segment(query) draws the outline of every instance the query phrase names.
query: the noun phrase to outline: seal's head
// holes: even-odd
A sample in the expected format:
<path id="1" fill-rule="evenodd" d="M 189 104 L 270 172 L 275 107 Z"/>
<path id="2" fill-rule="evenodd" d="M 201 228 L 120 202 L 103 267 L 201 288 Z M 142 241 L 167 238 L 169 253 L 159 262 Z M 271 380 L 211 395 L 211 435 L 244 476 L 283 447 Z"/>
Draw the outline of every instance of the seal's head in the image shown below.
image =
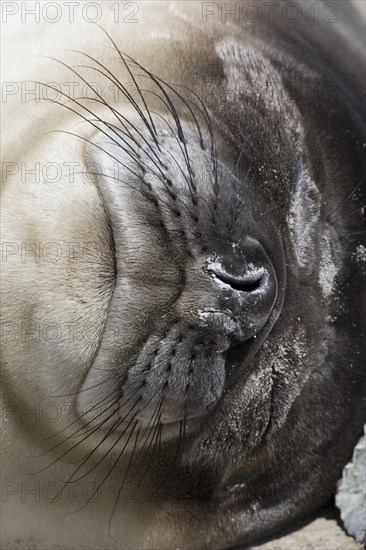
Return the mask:
<path id="1" fill-rule="evenodd" d="M 115 286 L 99 351 L 84 381 L 78 403 L 82 410 L 93 396 L 97 404 L 102 392 L 119 392 L 121 413 L 125 415 L 119 429 L 125 429 L 127 423 L 143 428 L 160 426 L 162 439 L 179 436 L 179 424 L 183 422 L 190 431 L 217 406 L 227 387 L 250 372 L 250 361 L 263 343 L 281 311 L 285 286 L 285 260 L 278 228 L 260 197 L 250 189 L 251 173 L 239 179 L 228 166 L 219 160 L 212 139 L 205 143 L 199 125 L 194 132 L 175 113 L 180 125 L 175 130 L 165 117 L 159 117 L 153 126 L 139 123 L 130 115 L 131 136 L 118 136 L 106 145 L 105 135 L 94 136 L 89 153 L 94 164 L 103 167 L 98 184 L 109 220 L 115 248 Z M 109 170 L 112 158 L 116 159 L 118 175 Z"/>
<path id="2" fill-rule="evenodd" d="M 212 547 L 249 540 L 325 503 L 360 431 L 364 411 L 361 396 L 365 384 L 361 368 L 364 346 L 361 335 L 364 270 L 360 261 L 361 190 L 363 129 L 358 119 L 357 92 L 346 93 L 333 73 L 316 64 L 309 47 L 307 64 L 290 40 L 272 49 L 265 39 L 249 32 L 245 39 L 235 35 L 201 38 L 209 57 L 197 65 L 200 75 L 214 74 L 217 86 L 203 102 L 194 89 L 194 73 L 188 72 L 184 46 L 175 52 L 188 76 L 184 87 L 174 83 L 177 75 L 166 59 L 159 77 L 117 49 L 118 74 L 88 55 L 89 69 L 116 86 L 127 102 L 118 110 L 96 91 L 92 99 L 67 98 L 66 108 L 81 125 L 66 134 L 68 151 L 77 145 L 91 176 L 87 184 L 76 178 L 69 186 L 63 179 L 56 188 L 43 183 L 28 188 L 37 209 L 16 227 L 7 223 L 8 239 L 37 240 L 53 231 L 60 239 L 96 243 L 90 255 L 64 258 L 56 268 L 41 257 L 31 284 L 26 276 L 18 304 L 9 299 L 4 307 L 8 314 L 33 323 L 43 317 L 69 325 L 91 323 L 91 340 L 22 340 L 15 354 L 6 346 L 6 370 L 12 395 L 19 391 L 12 376 L 14 360 L 24 374 L 24 394 L 47 401 L 47 392 L 70 395 L 69 407 L 77 415 L 71 426 L 61 420 L 62 447 L 54 461 L 76 451 L 79 466 L 69 466 L 69 481 L 95 474 L 102 485 L 109 476 L 121 483 L 116 500 L 123 502 L 125 487 L 142 501 L 155 496 L 152 527 L 147 538 L 135 528 L 130 545 L 167 546 Z M 18 219 L 20 188 L 6 185 L 6 208 Z M 10 279 L 18 277 L 14 254 L 6 267 Z M 326 104 L 330 97 L 338 119 L 334 120 Z M 133 86 L 133 94 L 123 83 L 123 71 Z M 50 142 L 49 152 L 61 150 L 56 142 Z M 35 364 L 29 373 L 26 356 Z"/>
<path id="3" fill-rule="evenodd" d="M 296 103 L 278 67 L 266 57 L 264 44 L 258 40 L 256 46 L 235 42 L 217 44 L 217 55 L 222 61 L 222 86 L 230 88 L 235 66 L 246 66 L 237 100 L 225 105 L 226 125 L 216 98 L 203 104 L 190 89 L 170 86 L 126 56 L 124 60 L 130 72 L 137 68 L 143 73 L 144 91 L 136 74 L 133 81 L 145 111 L 134 104 L 117 130 L 108 114 L 104 120 L 105 127 L 94 134 L 85 154 L 100 170 L 97 183 L 108 220 L 114 253 L 114 287 L 98 352 L 80 388 L 75 404 L 79 412 L 106 402 L 107 406 L 90 423 L 120 434 L 126 446 L 126 457 L 145 444 L 157 479 L 164 477 L 172 461 L 175 474 L 183 468 L 184 474 L 172 483 L 169 475 L 158 491 L 183 500 L 187 497 L 246 501 L 272 493 L 274 470 L 284 467 L 278 446 L 280 440 L 298 457 L 292 437 L 298 438 L 297 447 L 306 444 L 317 447 L 315 434 L 306 428 L 309 422 L 324 426 L 324 416 L 338 417 L 344 413 L 338 405 L 326 405 L 341 391 L 339 375 L 357 379 L 358 369 L 340 372 L 338 362 L 344 358 L 345 320 L 339 321 L 342 309 L 355 311 L 351 296 L 344 297 L 344 286 L 353 256 L 342 248 L 342 232 L 332 224 L 332 208 L 326 201 L 335 180 L 355 178 L 358 167 L 331 166 L 310 146 L 308 134 L 316 130 L 317 118 L 306 120 L 299 105 L 314 100 L 308 93 Z M 314 68 L 306 71 L 315 84 L 312 94 L 328 88 Z M 321 445 L 332 445 L 331 438 L 320 437 Z M 334 481 L 327 481 L 324 496 Z M 343 155 L 350 147 L 343 143 Z M 182 456 L 176 463 L 176 449 Z M 271 82 L 271 98 L 266 95 Z"/>

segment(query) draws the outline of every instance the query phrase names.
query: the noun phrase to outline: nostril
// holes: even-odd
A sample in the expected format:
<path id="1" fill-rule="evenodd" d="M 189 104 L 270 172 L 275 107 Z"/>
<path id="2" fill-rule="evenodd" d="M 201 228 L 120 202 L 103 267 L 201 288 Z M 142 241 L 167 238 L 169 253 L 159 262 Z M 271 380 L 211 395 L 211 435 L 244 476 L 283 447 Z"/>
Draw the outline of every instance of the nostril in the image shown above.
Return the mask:
<path id="1" fill-rule="evenodd" d="M 253 292 L 257 290 L 261 287 L 264 276 L 261 274 L 260 276 L 254 277 L 241 278 L 235 279 L 229 276 L 224 275 L 220 275 L 218 278 L 223 282 L 228 285 L 235 290 L 242 292 Z"/>
<path id="2" fill-rule="evenodd" d="M 222 271 L 218 271 L 214 272 L 214 276 L 219 280 L 226 285 L 230 286 L 234 290 L 242 292 L 251 293 L 259 289 L 264 285 L 265 276 L 265 272 L 262 268 L 254 273 L 253 272 L 242 276 L 232 276 L 227 273 Z"/>

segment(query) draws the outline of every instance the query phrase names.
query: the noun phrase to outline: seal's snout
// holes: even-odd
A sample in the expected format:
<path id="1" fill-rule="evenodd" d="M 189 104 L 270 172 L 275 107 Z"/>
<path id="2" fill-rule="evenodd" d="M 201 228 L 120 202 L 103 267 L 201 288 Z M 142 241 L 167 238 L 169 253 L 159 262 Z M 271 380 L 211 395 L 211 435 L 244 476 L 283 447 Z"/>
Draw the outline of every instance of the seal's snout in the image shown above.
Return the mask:
<path id="1" fill-rule="evenodd" d="M 277 297 L 278 287 L 276 274 L 271 262 L 260 243 L 254 239 L 248 238 L 240 248 L 239 252 L 233 252 L 223 255 L 221 261 L 215 261 L 208 266 L 208 270 L 214 281 L 215 287 L 220 289 L 223 297 L 225 307 L 237 320 L 236 329 L 231 336 L 234 344 L 247 340 L 257 334 L 263 327 L 269 318 Z"/>
<path id="2" fill-rule="evenodd" d="M 262 267 L 257 270 L 249 270 L 240 277 L 234 277 L 225 272 L 219 272 L 215 276 L 225 290 L 226 295 L 232 293 L 232 298 L 228 298 L 226 301 L 232 301 L 234 305 L 234 310 L 240 308 L 236 330 L 231 335 L 234 343 L 247 340 L 255 335 L 262 329 L 270 314 L 277 294 L 276 281 L 274 274 Z"/>

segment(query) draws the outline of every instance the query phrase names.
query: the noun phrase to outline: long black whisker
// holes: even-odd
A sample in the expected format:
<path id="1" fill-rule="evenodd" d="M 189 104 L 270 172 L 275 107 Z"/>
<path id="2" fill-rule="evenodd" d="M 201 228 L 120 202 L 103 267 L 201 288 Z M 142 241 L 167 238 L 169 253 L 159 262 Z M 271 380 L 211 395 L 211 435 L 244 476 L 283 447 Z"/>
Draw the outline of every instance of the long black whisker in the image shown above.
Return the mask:
<path id="1" fill-rule="evenodd" d="M 86 435 L 79 441 L 72 446 L 46 466 L 40 470 L 34 473 L 38 474 L 46 470 L 56 463 L 70 452 L 77 447 L 87 439 L 94 433 L 107 421 L 116 413 L 116 410 L 112 410 L 114 411 L 105 419 L 104 419 L 98 424 Z M 97 418 L 103 414 L 117 403 L 120 398 L 119 396 L 113 403 L 99 414 L 96 418 Z M 61 445 L 65 443 L 69 437 L 63 441 L 53 447 L 53 448 L 48 450 L 45 454 L 49 453 L 49 452 L 53 451 Z M 83 425 L 78 431 L 85 428 Z M 74 437 L 76 432 L 71 436 Z"/>
<path id="2" fill-rule="evenodd" d="M 69 513 L 76 513 L 84 509 L 94 497 L 98 492 L 117 465 L 126 449 L 131 438 L 138 423 L 138 421 L 136 421 L 124 445 L 112 466 L 102 480 L 98 485 L 90 497 L 84 505 L 76 510 Z M 125 432 L 122 432 L 115 443 L 114 446 L 118 443 L 123 436 Z M 136 412 L 134 417 L 130 420 L 131 424 L 136 416 L 137 412 Z"/>
<path id="3" fill-rule="evenodd" d="M 115 500 L 109 521 L 108 526 L 108 531 L 110 535 L 112 521 L 117 505 L 119 499 L 127 478 L 128 473 L 129 473 L 131 467 L 139 436 L 139 430 L 137 430 L 134 445 L 132 451 L 130 455 L 128 464 L 126 469 L 116 497 Z"/>
<path id="4" fill-rule="evenodd" d="M 167 153 L 171 156 L 179 168 L 187 184 L 188 188 L 191 192 L 192 203 L 196 206 L 197 204 L 197 199 L 193 195 L 191 190 L 189 186 L 189 182 L 187 177 L 181 166 L 178 163 L 169 150 L 165 149 Z M 168 126 L 176 140 L 180 149 L 184 157 L 185 154 L 181 145 L 172 127 L 169 123 L 165 118 L 165 117 L 158 113 L 152 111 L 155 115 L 161 118 L 164 123 Z M 200 195 L 200 200 L 204 202 L 210 211 L 213 219 L 214 219 L 214 213 L 210 205 L 204 197 Z M 159 99 L 163 99 L 154 92 L 147 90 L 150 93 L 155 94 Z M 191 211 L 189 211 L 190 215 L 193 215 Z M 183 201 L 182 202 L 184 205 Z"/>
<path id="5" fill-rule="evenodd" d="M 114 160 L 124 168 L 130 172 L 144 184 L 147 184 L 140 175 L 135 172 L 127 165 L 126 165 L 117 158 L 107 151 L 90 140 L 84 137 L 69 131 L 63 130 L 58 130 L 56 131 L 51 131 L 46 133 L 62 133 L 70 135 L 88 143 L 100 150 L 108 156 Z M 151 201 L 151 197 L 145 192 L 141 189 L 139 189 L 125 181 L 123 181 L 124 184 L 132 189 L 132 190 L 141 194 L 148 200 Z M 106 174 L 102 174 L 103 176 L 108 177 L 113 177 Z M 116 181 L 122 181 L 117 179 Z"/>
<path id="6" fill-rule="evenodd" d="M 48 440 L 60 435 L 65 431 L 75 424 L 79 422 L 82 418 L 88 414 L 93 410 L 97 408 L 101 405 L 103 401 L 108 400 L 111 396 L 117 392 L 117 390 L 113 390 L 110 394 L 103 398 L 87 411 L 77 416 L 79 417 L 59 431 L 53 434 L 49 437 L 44 440 Z M 73 435 L 69 436 L 65 436 L 65 439 L 68 439 L 69 437 L 73 437 Z M 112 400 L 115 398 L 113 398 L 103 404 L 106 404 Z M 43 455 L 48 453 L 49 451 L 40 455 L 37 456 L 43 456 Z M 54 448 L 50 449 L 52 451 L 53 449 Z"/>
<path id="7" fill-rule="evenodd" d="M 133 476 L 128 483 L 131 484 L 138 475 L 139 477 L 139 482 L 137 486 L 132 493 L 129 494 L 127 498 L 133 498 L 137 492 L 140 487 L 143 480 L 147 471 L 146 467 L 143 476 L 140 476 L 139 475 L 140 470 L 143 466 L 145 459 L 148 457 L 151 446 L 155 438 L 156 430 L 156 426 L 159 424 L 161 416 L 161 411 L 163 403 L 163 398 L 157 404 L 150 418 L 149 422 L 145 428 L 143 433 L 141 437 L 141 441 L 144 433 L 148 434 L 135 460 L 137 461 L 144 450 L 145 452 L 146 445 L 148 445 L 145 453 L 138 467 Z M 150 429 L 150 425 L 155 426 L 154 429 Z M 156 422 L 156 418 L 159 420 Z M 150 444 L 148 442 L 150 438 Z"/>
<path id="8" fill-rule="evenodd" d="M 213 129 L 211 119 L 205 104 L 202 99 L 198 95 L 198 94 L 188 87 L 183 85 L 178 84 L 174 84 L 175 87 L 180 87 L 185 89 L 192 93 L 200 103 L 202 107 L 204 113 L 204 117 L 207 125 L 210 136 L 211 142 L 211 158 L 213 165 L 214 174 L 215 182 L 215 197 L 216 195 L 215 211 L 217 207 L 218 187 L 218 164 L 217 153 Z M 196 105 L 197 109 L 199 107 Z"/>
<path id="9" fill-rule="evenodd" d="M 182 141 L 186 154 L 188 171 L 189 173 L 191 186 L 193 191 L 197 190 L 193 182 L 192 177 L 192 170 L 189 156 L 186 141 L 181 123 L 178 114 L 174 105 L 170 97 L 161 84 L 160 85 L 159 79 L 154 76 L 151 72 L 146 69 L 130 56 L 122 52 L 121 54 L 125 55 L 129 60 L 139 67 L 142 71 L 146 73 L 156 85 L 163 94 L 169 106 L 169 109 L 172 115 L 177 126 L 179 139 Z"/>
<path id="10" fill-rule="evenodd" d="M 113 45 L 116 51 L 120 57 L 131 77 L 138 91 L 146 110 L 148 114 L 151 125 L 151 127 L 153 130 L 155 134 L 156 137 L 157 135 L 156 130 L 149 110 L 146 103 L 143 95 L 129 67 L 124 58 L 122 53 L 118 48 L 116 44 L 112 38 L 106 30 L 101 26 L 97 23 L 96 22 L 97 25 L 104 33 L 109 39 L 110 41 Z M 157 145 L 158 145 L 157 139 L 156 141 Z M 152 132 L 151 133 L 153 136 Z"/>
<path id="11" fill-rule="evenodd" d="M 113 138 L 101 128 L 85 117 L 75 109 L 53 99 L 53 103 L 57 104 L 73 112 L 82 118 L 86 122 L 90 124 L 105 135 L 109 139 L 117 146 L 123 150 L 144 172 L 147 167 L 147 165 L 141 161 L 137 155 L 137 153 L 133 154 Z M 150 156 L 145 150 L 145 152 L 152 162 L 156 165 L 158 169 L 161 173 L 164 179 L 161 179 L 154 171 L 150 169 L 151 173 L 152 173 L 166 186 L 165 180 L 165 176 L 161 169 Z M 83 108 L 87 111 L 94 116 L 97 116 L 93 112 L 88 109 L 66 94 L 59 92 L 75 102 L 79 106 Z M 111 125 L 98 117 L 97 118 L 100 122 L 105 125 L 111 129 Z M 132 149 L 132 147 L 126 142 L 127 141 L 114 131 L 115 134 Z M 39 83 L 52 89 L 56 89 L 45 84 Z M 122 166 L 129 169 L 128 167 L 119 161 Z M 141 177 L 134 173 L 140 179 L 145 183 Z M 107 154 L 109 154 L 103 148 L 102 150 Z M 111 157 L 113 158 L 118 161 L 115 157 Z M 93 145 L 97 146 L 96 144 Z"/>

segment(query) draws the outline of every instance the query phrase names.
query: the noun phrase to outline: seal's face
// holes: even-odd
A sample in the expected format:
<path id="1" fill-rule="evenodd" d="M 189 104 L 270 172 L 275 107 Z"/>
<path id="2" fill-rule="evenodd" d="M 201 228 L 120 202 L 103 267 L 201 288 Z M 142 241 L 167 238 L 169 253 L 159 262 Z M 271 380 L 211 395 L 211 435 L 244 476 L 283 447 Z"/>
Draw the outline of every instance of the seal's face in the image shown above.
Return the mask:
<path id="1" fill-rule="evenodd" d="M 114 265 L 114 281 L 105 322 L 95 358 L 76 393 L 75 406 L 82 420 L 84 410 L 92 410 L 87 419 L 91 426 L 110 436 L 118 434 L 125 446 L 122 461 L 136 448 L 148 446 L 148 456 L 154 462 L 157 447 L 165 443 L 168 449 L 184 446 L 183 461 L 190 474 L 185 476 L 182 492 L 196 493 L 197 464 L 205 463 L 205 494 L 242 491 L 242 484 L 252 467 L 245 460 L 287 424 L 288 415 L 318 364 L 327 361 L 329 341 L 334 335 L 328 323 L 337 274 L 343 261 L 339 240 L 322 210 L 322 182 L 317 182 L 312 163 L 319 167 L 322 160 L 307 152 L 304 116 L 286 87 L 284 77 L 262 51 L 266 47 L 259 41 L 256 49 L 242 41 L 217 45 L 217 54 L 223 62 L 222 85 L 230 87 L 235 65 L 251 67 L 243 72 L 240 102 L 245 106 L 242 115 L 247 134 L 240 139 L 240 147 L 232 140 L 233 126 L 217 126 L 217 109 L 212 105 L 202 105 L 189 90 L 179 91 L 139 66 L 148 75 L 149 87 L 142 93 L 137 73 L 134 82 L 146 110 L 130 109 L 117 129 L 107 113 L 102 129 L 94 132 L 86 149 L 86 157 L 101 169 L 96 180 L 108 221 Z M 306 76 L 321 86 L 318 73 L 309 69 Z M 131 73 L 137 65 L 127 58 Z M 271 85 L 271 101 L 267 96 L 268 81 Z M 225 109 L 241 109 L 236 102 Z M 233 430 L 230 426 L 234 420 L 240 428 Z M 166 449 L 162 470 L 166 470 Z"/>
<path id="2" fill-rule="evenodd" d="M 63 97 L 61 102 L 72 121 L 60 145 L 54 136 L 38 149 L 44 162 L 78 148 L 78 154 L 89 167 L 90 179 L 50 184 L 34 182 L 25 190 L 17 180 L 3 192 L 9 217 L 5 224 L 6 240 L 31 244 L 52 237 L 58 241 L 93 243 L 90 255 L 64 258 L 56 266 L 41 256 L 33 266 L 28 261 L 22 285 L 11 282 L 20 278 L 16 254 L 10 251 L 5 270 L 11 288 L 19 290 L 20 300 L 5 299 L 6 318 L 26 319 L 28 331 L 38 321 L 62 322 L 62 327 L 84 322 L 92 326 L 88 340 L 21 339 L 15 358 L 11 341 L 5 347 L 5 373 L 10 394 L 18 395 L 13 370 L 21 370 L 27 400 L 70 397 L 66 407 L 75 413 L 75 420 L 31 427 L 37 435 L 43 430 L 62 437 L 55 446 L 41 444 L 61 472 L 61 459 L 77 456 L 61 478 L 79 482 L 93 472 L 101 486 L 110 477 L 120 488 L 107 503 L 122 501 L 126 489 L 146 501 L 154 495 L 160 506 L 148 538 L 138 532 L 144 520 L 139 517 L 128 543 L 138 546 L 147 540 L 149 547 L 184 545 L 211 548 L 257 537 L 327 500 L 361 428 L 363 379 L 360 367 L 364 349 L 360 338 L 364 272 L 360 263 L 360 219 L 363 130 L 357 125 L 357 100 L 342 92 L 307 50 L 307 59 L 278 34 L 277 48 L 268 47 L 266 38 L 249 32 L 246 37 L 225 31 L 216 41 L 209 33 L 202 38 L 201 50 L 209 53 L 197 66 L 201 77 L 214 74 L 217 88 L 203 101 L 195 91 L 185 45 L 175 53 L 187 75 L 181 87 L 166 58 L 152 71 L 117 50 L 114 68 L 85 53 L 72 53 L 88 60 L 87 75 L 72 71 L 89 87 L 90 74 L 117 86 L 125 101 L 117 108 L 97 93 L 90 99 Z M 351 195 L 350 216 L 340 216 L 340 212 Z M 332 118 L 324 98 L 331 98 L 337 121 Z M 190 533 L 195 525 L 201 529 L 194 542 Z M 133 93 L 124 86 L 124 76 L 133 83 Z M 124 541 L 126 526 L 115 534 Z M 21 202 L 34 205 L 25 212 Z"/>
<path id="3" fill-rule="evenodd" d="M 179 139 L 170 126 L 158 124 L 152 140 L 143 127 L 134 132 L 134 137 L 106 145 L 104 136 L 95 136 L 89 153 L 95 164 L 103 168 L 98 183 L 109 219 L 115 254 L 115 284 L 103 335 L 97 356 L 84 381 L 78 402 L 81 409 L 94 397 L 96 405 L 105 396 L 115 393 L 121 417 L 119 428 L 125 430 L 127 425 L 142 429 L 159 427 L 161 438 L 178 437 L 181 422 L 189 429 L 216 407 L 228 386 L 244 376 L 244 364 L 248 375 L 251 357 L 259 350 L 281 310 L 285 285 L 285 261 L 279 232 L 270 215 L 262 216 L 267 207 L 250 184 L 251 173 L 240 179 L 218 159 L 212 143 L 199 142 L 199 133 L 189 130 Z M 119 162 L 119 177 L 108 171 L 111 155 Z"/>

